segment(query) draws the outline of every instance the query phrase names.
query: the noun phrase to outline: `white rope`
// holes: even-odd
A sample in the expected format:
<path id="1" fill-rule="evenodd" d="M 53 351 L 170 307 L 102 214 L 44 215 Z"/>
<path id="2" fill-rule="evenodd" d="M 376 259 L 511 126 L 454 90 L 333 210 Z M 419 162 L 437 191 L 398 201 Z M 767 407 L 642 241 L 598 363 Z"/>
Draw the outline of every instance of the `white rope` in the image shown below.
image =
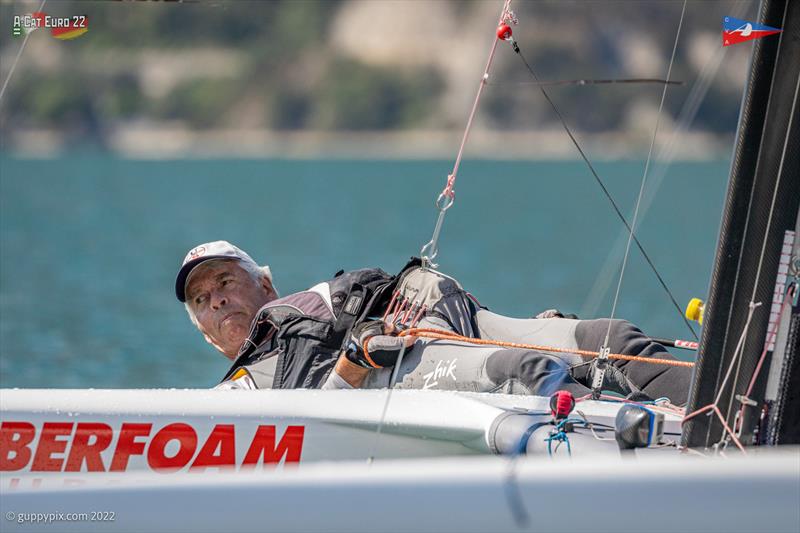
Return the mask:
<path id="1" fill-rule="evenodd" d="M 668 86 L 666 83 L 663 88 L 654 131 L 651 141 L 638 195 L 630 230 L 620 272 L 619 278 L 612 306 L 611 314 L 609 318 L 608 327 L 603 346 L 608 347 L 611 329 L 617 306 L 622 283 L 629 255 L 643 194 L 647 180 L 647 176 L 652 155 L 655 144 Z M 666 77 L 665 79 L 669 82 L 674 61 L 685 12 L 687 0 L 684 0 L 674 43 Z"/>
<path id="2" fill-rule="evenodd" d="M 26 34 L 21 45 L 13 62 L 10 70 L 0 89 L 0 103 L 2 103 L 2 99 L 5 93 L 6 89 L 17 66 L 19 60 L 26 46 L 28 40 L 33 31 L 26 32 Z M 42 0 L 42 1 L 37 11 L 42 11 L 43 8 L 47 0 Z"/>
<path id="3" fill-rule="evenodd" d="M 718 393 L 713 403 L 715 405 L 718 403 L 722 395 L 728 380 L 732 372 L 734 365 L 738 359 L 743 347 L 755 309 L 762 304 L 755 304 L 751 302 L 749 308 L 747 319 L 737 344 L 735 350 L 724 379 L 718 391 Z"/>

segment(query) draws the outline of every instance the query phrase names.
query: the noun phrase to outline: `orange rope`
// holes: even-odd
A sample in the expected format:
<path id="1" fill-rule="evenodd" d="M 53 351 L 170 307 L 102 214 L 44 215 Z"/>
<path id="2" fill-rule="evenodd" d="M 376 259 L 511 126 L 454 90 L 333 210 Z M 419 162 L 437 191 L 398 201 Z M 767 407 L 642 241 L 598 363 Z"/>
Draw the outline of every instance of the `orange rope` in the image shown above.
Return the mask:
<path id="1" fill-rule="evenodd" d="M 425 338 L 457 341 L 479 345 L 487 345 L 534 350 L 539 351 L 574 354 L 584 357 L 597 357 L 600 352 L 574 349 L 569 349 L 504 341 L 465 337 L 449 331 L 431 328 L 411 328 L 401 332 L 398 336 L 416 336 Z M 657 359 L 646 357 L 612 353 L 608 355 L 608 359 L 614 359 L 672 366 L 689 367 L 694 367 L 694 363 L 685 361 Z"/>
<path id="2" fill-rule="evenodd" d="M 384 368 L 374 362 L 370 355 L 368 351 L 368 343 L 374 336 L 368 336 L 363 342 L 363 350 L 365 358 L 367 361 L 373 368 L 377 369 Z"/>

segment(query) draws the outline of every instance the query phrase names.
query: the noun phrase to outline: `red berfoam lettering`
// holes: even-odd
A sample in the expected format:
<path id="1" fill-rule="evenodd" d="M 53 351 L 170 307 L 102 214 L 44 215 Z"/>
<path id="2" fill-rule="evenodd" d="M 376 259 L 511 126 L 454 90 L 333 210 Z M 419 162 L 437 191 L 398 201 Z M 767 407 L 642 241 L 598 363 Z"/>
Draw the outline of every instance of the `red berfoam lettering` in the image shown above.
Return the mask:
<path id="1" fill-rule="evenodd" d="M 288 426 L 282 438 L 276 447 L 275 445 L 276 431 L 275 425 L 265 426 L 259 425 L 242 464 L 242 469 L 255 467 L 263 456 L 264 465 L 279 463 L 285 455 L 285 463 L 298 463 L 301 457 L 304 435 L 304 426 Z"/>
<path id="2" fill-rule="evenodd" d="M 187 465 L 194 455 L 197 445 L 197 435 L 195 431 L 190 425 L 183 423 L 173 423 L 164 427 L 152 438 L 147 454 L 147 460 L 150 467 L 155 470 L 165 472 L 177 471 Z M 172 457 L 167 457 L 165 449 L 167 444 L 176 439 L 179 443 L 179 451 Z"/>
<path id="3" fill-rule="evenodd" d="M 80 472 L 85 460 L 88 472 L 105 472 L 105 467 L 100 453 L 109 447 L 113 437 L 113 431 L 109 425 L 101 423 L 78 423 L 67 460 L 65 466 L 65 471 Z M 89 441 L 94 436 L 94 442 Z"/>
<path id="4" fill-rule="evenodd" d="M 64 457 L 53 457 L 54 454 L 62 454 L 66 449 L 68 442 L 67 440 L 59 440 L 58 437 L 65 436 L 69 436 L 72 432 L 74 425 L 72 422 L 44 422 L 30 471 L 61 471 L 64 463 Z"/>
<path id="5" fill-rule="evenodd" d="M 123 423 L 121 427 L 117 445 L 112 460 L 109 471 L 123 471 L 127 470 L 129 459 L 132 455 L 143 455 L 146 443 L 136 441 L 136 437 L 144 437 L 149 436 L 153 424 L 129 423 Z"/>
<path id="6" fill-rule="evenodd" d="M 15 471 L 23 469 L 27 465 L 31 458 L 32 453 L 30 445 L 35 436 L 35 428 L 33 424 L 26 422 L 3 422 L 0 425 L 0 471 Z"/>
<path id="7" fill-rule="evenodd" d="M 235 465 L 235 428 L 233 424 L 222 424 L 214 427 L 190 468 L 190 470 L 212 467 L 231 467 Z M 216 453 L 218 449 L 220 453 Z"/>

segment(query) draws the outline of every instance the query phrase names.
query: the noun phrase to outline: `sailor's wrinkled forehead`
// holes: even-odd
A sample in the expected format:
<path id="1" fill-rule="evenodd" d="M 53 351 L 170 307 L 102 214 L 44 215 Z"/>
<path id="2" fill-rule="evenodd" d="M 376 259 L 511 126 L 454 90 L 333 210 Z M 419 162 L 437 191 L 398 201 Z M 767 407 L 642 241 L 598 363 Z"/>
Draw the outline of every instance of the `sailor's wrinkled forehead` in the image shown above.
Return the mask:
<path id="1" fill-rule="evenodd" d="M 246 276 L 247 272 L 239 265 L 239 261 L 235 259 L 216 259 L 203 262 L 192 270 L 187 279 L 186 286 L 186 294 L 187 302 L 191 302 L 198 292 L 202 289 L 204 284 L 208 282 L 217 282 L 231 276 L 235 277 Z"/>

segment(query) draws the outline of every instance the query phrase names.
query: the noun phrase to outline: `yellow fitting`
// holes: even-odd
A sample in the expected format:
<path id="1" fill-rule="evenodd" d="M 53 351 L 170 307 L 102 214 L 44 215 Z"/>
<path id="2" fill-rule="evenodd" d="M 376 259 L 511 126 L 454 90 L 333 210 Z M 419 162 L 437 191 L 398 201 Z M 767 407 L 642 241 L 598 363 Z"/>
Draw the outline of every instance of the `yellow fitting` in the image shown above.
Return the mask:
<path id="1" fill-rule="evenodd" d="M 698 322 L 701 326 L 703 323 L 704 312 L 705 304 L 701 299 L 697 298 L 692 298 L 689 302 L 686 308 L 685 313 L 686 318 L 690 320 Z"/>

